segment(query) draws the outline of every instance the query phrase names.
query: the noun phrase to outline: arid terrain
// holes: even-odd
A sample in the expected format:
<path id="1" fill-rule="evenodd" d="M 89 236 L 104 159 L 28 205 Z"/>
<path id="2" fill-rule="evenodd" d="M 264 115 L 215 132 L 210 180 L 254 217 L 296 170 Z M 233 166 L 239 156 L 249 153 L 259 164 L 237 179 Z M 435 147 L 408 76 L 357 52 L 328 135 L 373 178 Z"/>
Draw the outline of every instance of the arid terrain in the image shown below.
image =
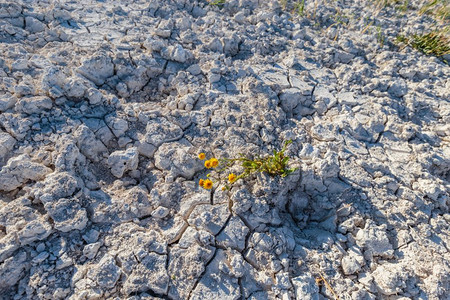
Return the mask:
<path id="1" fill-rule="evenodd" d="M 321 1 L 228 0 L 224 1 L 154 0 L 0 0 L 0 299 L 207 299 L 296 300 L 342 299 L 363 300 L 450 299 L 450 70 L 445 45 L 430 43 L 429 37 L 445 41 L 442 35 L 448 27 L 449 1 Z M 237 182 L 224 192 L 217 184 L 207 191 L 197 184 L 209 172 L 197 155 L 203 151 L 207 157 L 266 156 L 281 148 L 286 140 L 293 140 L 286 150 L 290 165 L 299 169 L 285 178 L 259 173 Z"/>

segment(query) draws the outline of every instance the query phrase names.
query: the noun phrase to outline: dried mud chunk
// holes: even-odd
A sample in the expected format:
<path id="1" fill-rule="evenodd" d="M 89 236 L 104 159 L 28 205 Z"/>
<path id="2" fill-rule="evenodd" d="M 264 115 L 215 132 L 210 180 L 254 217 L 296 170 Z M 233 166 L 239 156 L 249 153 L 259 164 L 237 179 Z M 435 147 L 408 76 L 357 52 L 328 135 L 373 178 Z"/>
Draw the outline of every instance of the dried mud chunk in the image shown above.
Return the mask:
<path id="1" fill-rule="evenodd" d="M 124 172 L 129 171 L 136 170 L 138 166 L 139 161 L 139 157 L 138 152 L 136 146 L 125 151 L 116 151 L 111 154 L 108 159 L 108 164 L 111 168 L 111 172 L 115 177 L 120 178 L 123 176 Z"/>
<path id="2" fill-rule="evenodd" d="M 9 109 L 15 105 L 17 101 L 17 98 L 11 95 L 6 94 L 1 96 L 0 97 L 0 112 L 3 112 Z"/>
<path id="3" fill-rule="evenodd" d="M 194 286 L 196 281 L 205 270 L 205 266 L 215 253 L 212 247 L 204 248 L 197 244 L 195 244 L 186 249 L 181 249 L 178 245 L 171 249 L 169 257 L 169 265 L 168 272 L 172 279 L 170 285 L 168 294 L 171 299 L 187 299 L 191 290 Z"/>
<path id="4" fill-rule="evenodd" d="M 188 222 L 191 226 L 195 226 L 198 228 L 202 228 L 214 235 L 218 234 L 225 224 L 230 214 L 228 208 L 228 204 L 225 204 L 212 206 L 209 204 L 203 204 L 201 205 L 197 205 L 189 217 Z"/>
<path id="5" fill-rule="evenodd" d="M 372 256 L 379 256 L 387 258 L 391 258 L 395 254 L 386 232 L 386 225 L 377 226 L 372 222 L 369 221 L 366 225 L 364 229 L 359 230 L 356 235 L 356 243 Z"/>
<path id="6" fill-rule="evenodd" d="M 387 264 L 379 265 L 373 273 L 374 281 L 378 289 L 381 294 L 386 295 L 392 295 L 402 293 L 404 288 L 406 287 L 406 282 L 409 276 L 408 273 L 403 266 L 397 265 L 399 264 L 385 263 Z"/>
<path id="7" fill-rule="evenodd" d="M 221 270 L 222 268 L 226 268 L 224 262 L 228 260 L 225 251 L 219 249 L 214 259 L 208 266 L 205 273 L 196 287 L 193 291 L 190 299 L 213 299 L 236 300 L 241 297 L 238 279 L 230 276 Z"/>
<path id="8" fill-rule="evenodd" d="M 1 160 L 13 149 L 15 144 L 16 144 L 16 140 L 9 134 L 5 132 L 1 132 L 0 130 L 0 160 Z"/>
<path id="9" fill-rule="evenodd" d="M 149 289 L 158 294 L 163 294 L 167 293 L 169 282 L 169 277 L 165 268 L 167 256 L 154 253 L 148 253 L 145 257 L 141 258 L 140 264 L 136 265 L 124 284 L 123 292 L 128 295 L 133 293 L 145 291 Z"/>
<path id="10" fill-rule="evenodd" d="M 296 277 L 292 279 L 292 283 L 294 286 L 296 297 L 296 299 L 309 300 L 318 300 L 319 298 L 319 288 L 317 284 L 314 279 L 314 276 L 311 274 L 304 274 L 304 275 Z"/>
<path id="11" fill-rule="evenodd" d="M 193 146 L 186 140 L 184 139 L 178 142 L 166 143 L 159 147 L 158 151 L 155 154 L 155 164 L 157 168 L 164 170 L 170 171 L 173 177 L 181 176 L 185 178 L 189 179 L 193 177 L 195 173 L 203 169 L 204 167 L 203 165 L 194 154 Z"/>
<path id="12" fill-rule="evenodd" d="M 240 251 L 243 251 L 245 247 L 245 240 L 249 230 L 240 218 L 235 216 L 232 216 L 229 222 L 222 232 L 217 236 L 216 240 L 218 244 L 224 247 L 229 248 L 236 249 Z"/>
<path id="13" fill-rule="evenodd" d="M 100 288 L 105 289 L 110 289 L 114 287 L 119 278 L 121 274 L 120 268 L 116 265 L 113 257 L 107 254 L 101 259 L 99 263 L 88 271 L 87 276 L 89 278 L 96 281 L 100 287 Z"/>
<path id="14" fill-rule="evenodd" d="M 62 198 L 56 201 L 51 201 L 44 204 L 44 206 L 48 213 L 50 217 L 54 220 L 55 224 L 55 228 L 63 232 L 68 232 L 72 230 L 83 230 L 86 226 L 88 220 L 87 215 L 85 209 L 82 209 L 79 203 L 76 199 L 70 199 Z"/>
<path id="15" fill-rule="evenodd" d="M 0 292 L 5 291 L 16 284 L 22 277 L 26 271 L 29 267 L 29 263 L 27 261 L 27 253 L 23 251 L 12 257 L 6 259 L 4 263 L 0 265 Z"/>
<path id="16" fill-rule="evenodd" d="M 7 164 L 0 172 L 0 190 L 7 191 L 11 191 L 21 186 L 29 180 L 37 181 L 44 179 L 46 175 L 53 171 L 49 168 L 48 168 L 41 164 L 35 163 L 30 161 L 30 157 L 25 154 L 10 159 Z"/>
<path id="17" fill-rule="evenodd" d="M 101 141 L 97 139 L 94 133 L 85 125 L 81 125 L 75 132 L 74 134 L 77 140 L 77 145 L 83 155 L 95 162 L 99 161 L 101 156 L 100 154 L 107 151 L 107 149 Z"/>
<path id="18" fill-rule="evenodd" d="M 52 108 L 53 104 L 52 100 L 50 98 L 43 96 L 39 96 L 37 97 L 23 97 L 18 103 L 17 102 L 15 107 L 17 112 L 23 112 L 27 114 L 36 114 L 40 113 L 44 110 L 48 110 Z"/>
<path id="19" fill-rule="evenodd" d="M 81 74 L 87 78 L 92 81 L 97 85 L 101 85 L 104 84 L 106 79 L 114 75 L 114 66 L 110 57 L 107 56 L 106 53 L 99 53 L 95 55 L 87 58 L 83 60 L 81 67 L 77 68 L 77 72 Z"/>

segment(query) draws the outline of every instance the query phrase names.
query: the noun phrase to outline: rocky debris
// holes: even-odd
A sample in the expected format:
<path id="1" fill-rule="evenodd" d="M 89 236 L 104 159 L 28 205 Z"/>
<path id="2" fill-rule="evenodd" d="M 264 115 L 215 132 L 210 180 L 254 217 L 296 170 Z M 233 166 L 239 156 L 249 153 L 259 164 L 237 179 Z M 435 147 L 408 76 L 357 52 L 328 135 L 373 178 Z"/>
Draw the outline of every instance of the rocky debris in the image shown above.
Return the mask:
<path id="1" fill-rule="evenodd" d="M 394 253 L 392 246 L 386 233 L 386 226 L 384 225 L 378 227 L 372 222 L 367 222 L 365 228 L 358 230 L 355 238 L 357 243 L 359 247 L 364 247 L 366 257 L 379 256 L 386 258 L 391 258 Z"/>
<path id="2" fill-rule="evenodd" d="M 55 223 L 55 228 L 63 232 L 68 232 L 74 230 L 82 230 L 85 228 L 88 221 L 86 210 L 81 207 L 78 199 L 71 199 L 61 198 L 57 200 L 44 201 L 44 207 L 48 214 Z"/>
<path id="3" fill-rule="evenodd" d="M 386 296 L 393 295 L 402 292 L 403 288 L 406 288 L 406 282 L 408 279 L 408 272 L 402 267 L 397 265 L 389 264 L 385 264 L 377 267 L 377 268 L 373 273 L 374 281 L 377 287 L 382 294 Z"/>
<path id="4" fill-rule="evenodd" d="M 3 160 L 10 152 L 13 148 L 16 142 L 16 141 L 12 136 L 5 132 L 0 132 L 0 158 Z"/>
<path id="5" fill-rule="evenodd" d="M 242 252 L 245 248 L 245 240 L 249 232 L 249 228 L 244 224 L 240 218 L 235 216 L 231 216 L 231 217 L 227 224 L 219 235 L 217 235 L 216 240 L 217 244 L 223 247 L 235 249 Z"/>
<path id="6" fill-rule="evenodd" d="M 319 280 L 323 276 L 341 299 L 444 299 L 449 293 L 449 273 L 450 142 L 449 67 L 442 60 L 421 53 L 409 47 L 399 48 L 392 43 L 399 34 L 409 35 L 436 28 L 435 14 L 420 14 L 423 3 L 413 1 L 393 14 L 402 3 L 375 7 L 371 2 L 304 1 L 304 16 L 295 13 L 295 1 L 253 1 L 226 1 L 221 5 L 211 5 L 204 1 L 123 1 L 113 4 L 106 1 L 60 1 L 53 5 L 6 0 L 0 3 L 0 258 L 0 299 L 94 299 L 115 298 L 142 299 L 318 299 L 335 297 Z M 289 138 L 293 141 L 286 152 L 299 170 L 284 179 L 259 174 L 235 183 L 230 191 L 221 191 L 215 179 L 213 191 L 199 188 L 198 181 L 209 173 L 197 156 L 202 151 L 209 157 L 232 157 L 239 154 L 267 156 Z"/>
<path id="7" fill-rule="evenodd" d="M 9 287 L 14 286 L 25 274 L 25 273 L 29 268 L 29 264 L 27 258 L 27 253 L 24 251 L 20 251 L 17 255 L 10 257 L 3 262 L 0 268 L 0 291 L 7 291 Z"/>
<path id="8" fill-rule="evenodd" d="M 155 154 L 155 166 L 161 170 L 168 171 L 170 175 L 174 178 L 181 176 L 187 179 L 191 179 L 197 171 L 199 171 L 204 168 L 203 164 L 199 162 L 192 146 L 187 140 L 183 139 L 179 141 L 170 143 L 166 143 L 162 145 Z"/>
<path id="9" fill-rule="evenodd" d="M 138 148 L 140 154 L 144 155 L 149 158 L 153 157 L 154 154 L 158 147 L 164 143 L 175 141 L 180 139 L 183 135 L 182 129 L 178 126 L 170 122 L 164 117 L 160 117 L 148 121 L 146 127 L 146 132 L 142 139 Z"/>
<path id="10" fill-rule="evenodd" d="M 207 298 L 228 299 L 235 300 L 241 297 L 237 278 L 232 277 L 227 274 L 228 268 L 226 265 L 227 260 L 227 256 L 224 251 L 219 249 L 211 262 L 206 269 L 205 276 L 204 275 L 191 294 L 191 299 L 203 299 Z"/>
<path id="11" fill-rule="evenodd" d="M 120 178 L 123 176 L 124 172 L 128 171 L 132 171 L 137 169 L 139 161 L 139 155 L 136 147 L 129 149 L 125 151 L 116 151 L 111 154 L 108 159 L 108 164 L 111 168 L 111 172 L 115 177 Z"/>
<path id="12" fill-rule="evenodd" d="M 124 293 L 128 295 L 138 292 L 148 291 L 149 289 L 158 294 L 166 294 L 169 286 L 169 277 L 165 268 L 167 257 L 164 255 L 159 255 L 155 253 L 149 253 L 137 258 L 139 259 L 139 264 L 135 266 L 132 272 L 128 277 L 123 287 Z"/>
<path id="13" fill-rule="evenodd" d="M 86 276 L 97 284 L 100 289 L 104 289 L 113 288 L 119 279 L 121 274 L 121 270 L 116 264 L 114 258 L 108 255 L 106 255 L 98 262 L 97 267 L 90 268 L 87 272 Z"/>
<path id="14" fill-rule="evenodd" d="M 319 299 L 319 289 L 312 275 L 313 274 L 304 274 L 306 275 L 299 276 L 292 279 L 292 283 L 295 289 L 295 295 L 296 299 L 300 299 L 311 300 Z"/>
<path id="15" fill-rule="evenodd" d="M 47 174 L 51 173 L 53 171 L 51 169 L 41 164 L 33 162 L 28 154 L 23 154 L 16 157 L 9 159 L 6 165 L 1 169 L 0 174 L 0 190 L 7 191 L 11 191 L 21 186 L 30 180 L 35 181 L 43 180 Z"/>
<path id="16" fill-rule="evenodd" d="M 108 57 L 106 53 L 100 53 L 90 57 L 83 60 L 80 67 L 76 71 L 87 78 L 93 82 L 97 85 L 102 85 L 106 79 L 114 75 L 114 66 L 112 61 L 110 57 Z"/>

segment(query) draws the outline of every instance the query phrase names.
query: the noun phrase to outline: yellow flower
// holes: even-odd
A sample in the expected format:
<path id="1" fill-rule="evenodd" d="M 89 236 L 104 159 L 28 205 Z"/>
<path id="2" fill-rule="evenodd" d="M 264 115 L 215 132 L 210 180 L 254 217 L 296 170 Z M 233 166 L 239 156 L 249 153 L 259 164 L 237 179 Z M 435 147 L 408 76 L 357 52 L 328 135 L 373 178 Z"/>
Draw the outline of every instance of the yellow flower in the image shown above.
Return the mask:
<path id="1" fill-rule="evenodd" d="M 210 180 L 208 179 L 204 181 L 203 187 L 206 189 L 211 189 L 213 185 L 213 182 Z"/>
<path id="2" fill-rule="evenodd" d="M 204 166 L 205 164 L 205 167 L 209 169 L 210 168 L 212 167 L 211 161 L 210 160 L 206 160 L 208 161 L 205 161 Z"/>
<path id="3" fill-rule="evenodd" d="M 199 153 L 198 156 L 198 157 L 200 160 L 204 160 L 206 156 L 205 153 L 201 152 L 203 153 Z"/>
<path id="4" fill-rule="evenodd" d="M 215 158 L 211 158 L 210 160 L 212 168 L 213 168 L 217 167 L 219 163 L 217 159 Z"/>
<path id="5" fill-rule="evenodd" d="M 199 180 L 199 184 L 202 188 L 204 184 L 204 180 L 202 179 Z"/>
<path id="6" fill-rule="evenodd" d="M 235 180 L 236 181 L 237 176 L 235 174 L 231 173 L 232 174 L 229 174 L 228 179 L 232 184 Z"/>
<path id="7" fill-rule="evenodd" d="M 222 187 L 222 191 L 225 191 L 226 189 L 226 187 Z"/>

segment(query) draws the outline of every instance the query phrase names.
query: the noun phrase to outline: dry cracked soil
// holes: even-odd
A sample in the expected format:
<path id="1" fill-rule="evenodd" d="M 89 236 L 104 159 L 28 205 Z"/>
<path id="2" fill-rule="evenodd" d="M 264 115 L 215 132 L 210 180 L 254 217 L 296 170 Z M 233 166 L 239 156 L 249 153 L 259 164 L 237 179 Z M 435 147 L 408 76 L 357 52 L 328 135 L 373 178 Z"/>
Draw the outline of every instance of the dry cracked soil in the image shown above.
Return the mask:
<path id="1" fill-rule="evenodd" d="M 409 47 L 400 47 L 394 42 L 397 35 L 428 31 L 438 24 L 431 14 L 419 12 L 425 1 L 320 1 L 229 0 L 218 2 L 179 0 L 0 0 L 0 299 L 252 299 L 356 299 L 450 299 L 450 69 L 442 57 L 427 56 Z M 196 155 L 204 151 L 208 157 L 231 157 L 240 153 L 247 155 L 267 155 L 291 138 L 287 153 L 298 170 L 286 178 L 258 174 L 237 182 L 229 191 L 201 189 L 197 182 L 208 173 Z"/>

